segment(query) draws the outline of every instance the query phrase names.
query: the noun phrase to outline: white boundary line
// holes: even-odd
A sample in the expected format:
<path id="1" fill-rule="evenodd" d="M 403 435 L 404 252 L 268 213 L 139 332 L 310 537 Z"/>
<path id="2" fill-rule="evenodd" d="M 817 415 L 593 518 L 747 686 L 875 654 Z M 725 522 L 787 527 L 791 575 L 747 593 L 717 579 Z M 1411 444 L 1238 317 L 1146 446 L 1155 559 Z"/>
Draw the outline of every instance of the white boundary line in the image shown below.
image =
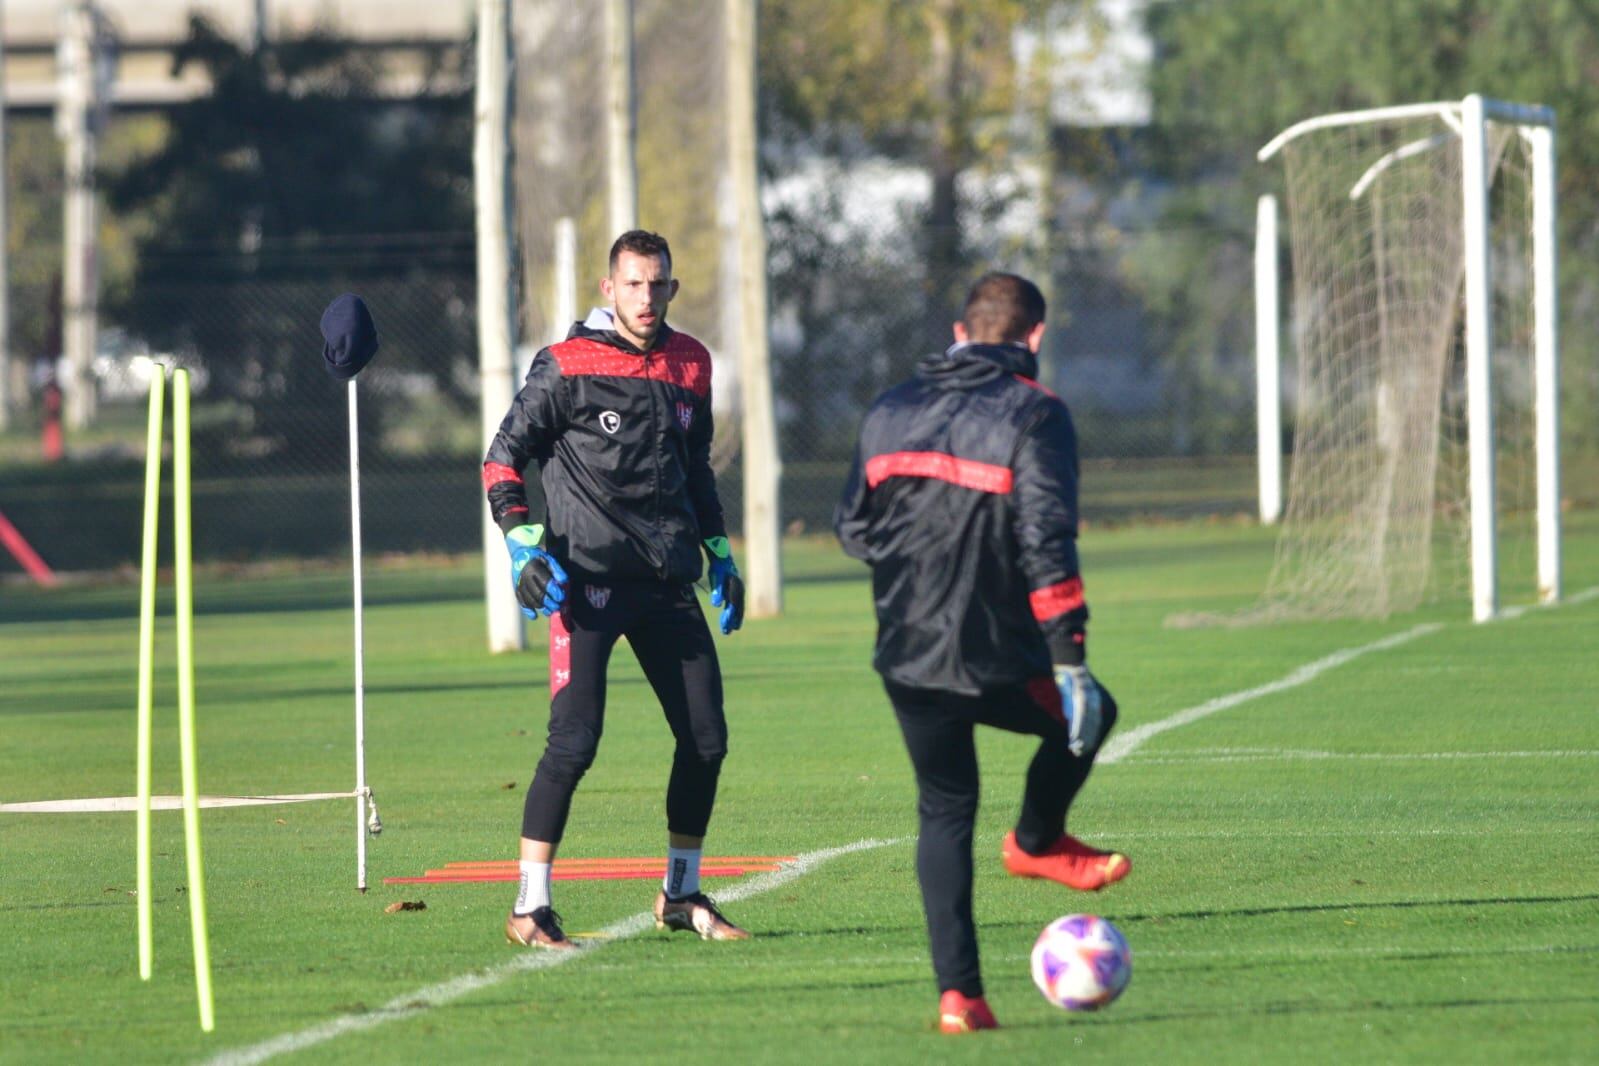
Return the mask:
<path id="1" fill-rule="evenodd" d="M 1368 644 L 1341 650 L 1300 667 L 1282 678 L 1257 687 L 1224 695 L 1175 713 L 1166 718 L 1142 725 L 1109 739 L 1095 762 L 1106 765 L 1119 762 L 1153 737 L 1249 701 L 1306 684 L 1328 671 L 1374 651 L 1388 650 L 1443 629 L 1443 623 L 1427 623 Z"/>
<path id="2" fill-rule="evenodd" d="M 0 813 L 122 813 L 138 810 L 139 797 L 108 797 L 0 803 Z M 242 796 L 207 796 L 198 798 L 198 806 L 203 809 L 259 806 L 289 804 L 354 797 L 361 793 L 347 791 L 301 794 Z M 151 796 L 151 810 L 182 810 L 183 796 Z"/>
<path id="3" fill-rule="evenodd" d="M 443 1006 L 472 993 L 531 971 L 548 969 L 584 958 L 611 942 L 634 937 L 653 927 L 653 914 L 644 911 L 610 924 L 575 951 L 521 951 L 511 961 L 398 996 L 376 1010 L 360 1014 L 345 1014 L 309 1028 L 279 1036 L 260 1043 L 218 1053 L 207 1061 L 208 1066 L 251 1066 L 282 1054 L 298 1052 L 347 1034 L 370 1029 L 389 1022 L 417 1016 L 425 1009 Z M 891 839 L 864 839 L 850 844 L 804 853 L 778 870 L 765 873 L 717 893 L 718 902 L 735 902 L 761 894 L 811 873 L 818 866 L 840 856 L 903 843 L 910 838 Z"/>
<path id="4" fill-rule="evenodd" d="M 1100 752 L 1095 763 L 1108 765 L 1121 761 L 1153 737 L 1254 699 L 1303 685 L 1329 670 L 1374 651 L 1387 650 L 1444 628 L 1444 623 L 1427 623 L 1368 644 L 1341 650 L 1299 668 L 1284 677 L 1261 686 L 1225 695 L 1175 713 L 1167 718 L 1143 725 L 1111 738 Z M 1552 603 L 1523 605 L 1502 610 L 1491 622 L 1515 621 L 1530 612 L 1576 605 L 1599 599 L 1599 586 L 1593 586 Z"/>

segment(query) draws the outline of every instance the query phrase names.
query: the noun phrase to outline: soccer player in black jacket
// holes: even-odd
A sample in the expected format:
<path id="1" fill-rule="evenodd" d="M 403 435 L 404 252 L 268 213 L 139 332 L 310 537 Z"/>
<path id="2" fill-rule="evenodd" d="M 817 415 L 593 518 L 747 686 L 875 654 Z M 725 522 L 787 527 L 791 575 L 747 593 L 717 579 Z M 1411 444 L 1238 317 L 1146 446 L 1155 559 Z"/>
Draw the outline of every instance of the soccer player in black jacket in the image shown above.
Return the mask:
<path id="1" fill-rule="evenodd" d="M 980 278 L 968 296 L 952 348 L 920 363 L 915 377 L 880 396 L 865 417 L 853 467 L 834 520 L 845 552 L 870 564 L 878 628 L 874 665 L 882 676 L 913 764 L 919 792 L 917 868 L 940 993 L 940 1028 L 947 1033 L 998 1027 L 984 998 L 972 906 L 972 837 L 980 789 L 973 726 L 980 723 L 1041 738 L 1027 775 L 1019 819 L 1000 847 L 1004 866 L 1013 876 L 1049 878 L 1079 890 L 1098 890 L 1129 873 L 1127 856 L 1092 848 L 1065 832 L 1066 814 L 1116 716 L 1116 704 L 1087 670 L 1085 633 L 1088 616 L 1076 555 L 1078 466 L 1074 428 L 1064 402 L 1035 381 L 1046 306 L 1038 288 L 1022 277 L 997 273 Z"/>
<path id="2" fill-rule="evenodd" d="M 493 517 L 506 535 L 518 601 L 527 617 L 550 616 L 551 704 L 547 744 L 525 798 L 520 845 L 520 888 L 504 932 L 513 944 L 572 950 L 550 901 L 551 865 L 563 835 L 575 789 L 595 757 L 603 726 L 607 664 L 613 646 L 624 635 L 660 702 L 676 743 L 666 797 L 669 864 L 653 909 L 658 927 L 697 932 L 703 939 L 745 939 L 749 934 L 726 919 L 699 887 L 700 858 L 727 741 L 722 684 L 714 643 L 693 590 L 705 551 L 722 633 L 740 628 L 744 593 L 730 550 L 709 457 L 712 438 L 711 360 L 701 343 L 666 326 L 666 310 L 677 291 L 668 243 L 657 234 L 634 230 L 615 240 L 601 289 L 610 304 L 574 326 L 566 340 L 539 351 L 486 456 L 482 475 Z M 532 524 L 522 475 L 530 462 L 536 464 L 546 505 L 543 521 Z"/>

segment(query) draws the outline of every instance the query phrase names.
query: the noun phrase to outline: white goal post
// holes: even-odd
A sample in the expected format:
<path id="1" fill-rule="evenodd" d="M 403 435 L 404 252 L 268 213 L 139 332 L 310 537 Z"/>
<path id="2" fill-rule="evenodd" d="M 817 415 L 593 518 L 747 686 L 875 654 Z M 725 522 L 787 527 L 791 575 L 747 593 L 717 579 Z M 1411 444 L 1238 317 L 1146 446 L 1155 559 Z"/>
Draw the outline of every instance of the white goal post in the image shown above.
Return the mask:
<path id="1" fill-rule="evenodd" d="M 1261 161 L 1288 156 L 1288 204 L 1294 271 L 1292 333 L 1299 356 L 1299 412 L 1272 598 L 1290 615 L 1387 613 L 1418 601 L 1427 566 L 1388 556 L 1429 551 L 1448 360 L 1463 347 L 1471 600 L 1474 620 L 1491 620 L 1499 609 L 1499 487 L 1496 483 L 1496 364 L 1508 359 L 1496 332 L 1495 315 L 1526 317 L 1531 449 L 1535 454 L 1536 581 L 1539 601 L 1554 602 L 1561 594 L 1559 458 L 1555 117 L 1551 109 L 1470 96 L 1462 100 L 1323 115 L 1287 128 L 1257 153 Z M 1261 515 L 1266 522 L 1276 516 L 1278 433 L 1275 201 L 1263 200 L 1257 222 L 1256 291 Z M 1514 164 L 1517 197 L 1515 251 L 1509 251 L 1504 222 L 1498 218 L 1496 176 Z M 1424 571 L 1390 598 L 1390 588 L 1359 589 L 1369 571 L 1395 565 Z M 1329 593 L 1332 579 L 1316 569 L 1346 570 L 1352 590 L 1342 606 L 1321 610 L 1304 602 Z M 1359 453 L 1335 468 L 1326 456 L 1346 445 Z M 1361 485 L 1324 489 L 1334 470 Z M 1345 556 L 1329 565 L 1313 557 L 1322 552 Z M 1431 448 L 1432 455 L 1417 463 L 1410 454 Z M 1518 285 L 1509 298 L 1495 281 Z M 1362 541 L 1363 560 L 1350 546 Z"/>

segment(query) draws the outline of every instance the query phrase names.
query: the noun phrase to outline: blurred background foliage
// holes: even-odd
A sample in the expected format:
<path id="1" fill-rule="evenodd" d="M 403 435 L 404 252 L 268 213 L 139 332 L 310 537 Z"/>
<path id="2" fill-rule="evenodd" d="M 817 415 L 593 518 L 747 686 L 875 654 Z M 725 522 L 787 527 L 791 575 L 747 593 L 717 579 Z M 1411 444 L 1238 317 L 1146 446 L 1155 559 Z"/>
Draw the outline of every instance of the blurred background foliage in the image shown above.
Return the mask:
<path id="1" fill-rule="evenodd" d="M 1041 281 L 1053 310 L 1041 376 L 1073 405 L 1086 458 L 1105 472 L 1087 481 L 1091 521 L 1152 514 L 1239 513 L 1252 509 L 1254 428 L 1250 270 L 1255 198 L 1281 182 L 1253 153 L 1282 127 L 1317 113 L 1481 94 L 1549 105 L 1559 114 L 1566 426 L 1571 461 L 1599 452 L 1599 354 L 1595 350 L 1599 176 L 1599 0 L 1546 0 L 1536 8 L 1469 0 L 1351 0 L 1328 6 L 1265 0 L 924 0 L 762 0 L 758 21 L 760 156 L 766 198 L 774 371 L 785 469 L 784 515 L 796 530 L 824 524 L 860 412 L 875 394 L 946 343 L 964 288 L 986 268 L 1016 269 Z M 100 156 L 103 328 L 111 344 L 204 368 L 197 459 L 240 513 L 271 524 L 271 535 L 218 527 L 201 551 L 315 553 L 343 473 L 343 393 L 317 371 L 317 316 L 333 294 L 353 288 L 379 308 L 385 353 L 362 380 L 371 504 L 391 517 L 368 526 L 382 547 L 473 551 L 478 508 L 470 26 L 455 45 L 431 52 L 414 98 L 379 94 L 380 61 L 325 30 L 248 46 L 196 14 L 173 63 L 203 67 L 215 91 L 162 111 L 113 115 Z M 641 218 L 672 238 L 685 288 L 680 317 L 722 352 L 708 295 L 722 283 L 717 225 L 720 47 L 694 45 L 716 20 L 662 0 L 638 0 L 639 57 Z M 124 475 L 136 467 L 140 390 L 110 377 L 100 424 L 70 442 L 65 468 L 38 460 L 38 393 L 0 442 L 7 484 L 0 505 L 35 540 L 58 540 L 66 559 L 132 558 L 134 518 L 113 544 L 93 543 L 62 513 L 63 484 L 120 514 L 138 502 Z M 60 351 L 61 156 L 47 117 L 20 115 L 8 124 L 14 349 L 31 364 Z M 1094 90 L 1076 80 L 1128 28 L 1148 46 L 1132 117 L 1084 117 Z M 533 105 L 553 92 L 593 103 L 595 71 L 528 61 L 575 48 L 558 35 L 518 55 L 522 123 L 548 120 Z M 525 356 L 564 327 L 546 320 L 540 266 L 524 260 Z M 591 34 L 595 13 L 520 0 L 517 18 Z M 545 240 L 548 223 L 524 180 L 518 232 L 524 244 Z M 590 156 L 571 158 L 558 182 L 591 192 L 602 176 Z M 589 251 L 610 242 L 592 197 L 577 221 Z M 596 135 L 592 111 L 570 110 L 563 136 Z M 736 448 L 724 492 L 737 525 Z M 599 268 L 583 256 L 581 314 Z M 543 143 L 518 133 L 526 171 Z"/>

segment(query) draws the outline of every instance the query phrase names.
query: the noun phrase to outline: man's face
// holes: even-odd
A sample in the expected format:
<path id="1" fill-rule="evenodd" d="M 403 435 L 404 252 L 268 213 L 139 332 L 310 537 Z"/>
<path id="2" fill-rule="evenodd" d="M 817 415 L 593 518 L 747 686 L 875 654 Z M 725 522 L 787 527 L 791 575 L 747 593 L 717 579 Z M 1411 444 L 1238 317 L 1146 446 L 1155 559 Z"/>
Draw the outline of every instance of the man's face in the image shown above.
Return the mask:
<path id="1" fill-rule="evenodd" d="M 611 302 L 619 332 L 638 347 L 647 348 L 653 342 L 665 320 L 667 307 L 678 291 L 678 282 L 670 276 L 670 267 L 661 256 L 643 255 L 624 250 L 619 254 L 616 265 L 610 276 L 601 280 L 601 292 Z"/>

